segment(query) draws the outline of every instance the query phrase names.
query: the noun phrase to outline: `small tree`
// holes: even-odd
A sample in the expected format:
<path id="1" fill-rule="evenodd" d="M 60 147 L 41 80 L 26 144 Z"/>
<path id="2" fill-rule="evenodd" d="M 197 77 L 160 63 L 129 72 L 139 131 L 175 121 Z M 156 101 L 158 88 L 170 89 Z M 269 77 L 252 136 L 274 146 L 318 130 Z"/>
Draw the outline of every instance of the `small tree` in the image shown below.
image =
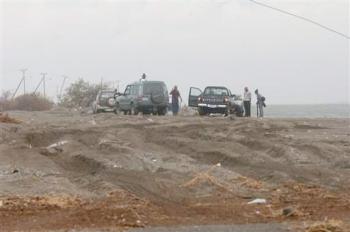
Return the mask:
<path id="1" fill-rule="evenodd" d="M 0 98 L 0 102 L 9 101 L 11 96 L 12 95 L 10 91 L 2 91 Z"/>
<path id="2" fill-rule="evenodd" d="M 99 90 L 101 90 L 101 86 L 104 89 L 109 87 L 106 85 L 90 84 L 89 82 L 85 81 L 81 78 L 80 79 L 70 85 L 66 90 L 64 94 L 59 100 L 59 104 L 65 107 L 86 107 L 90 106 L 95 99 L 97 95 Z"/>

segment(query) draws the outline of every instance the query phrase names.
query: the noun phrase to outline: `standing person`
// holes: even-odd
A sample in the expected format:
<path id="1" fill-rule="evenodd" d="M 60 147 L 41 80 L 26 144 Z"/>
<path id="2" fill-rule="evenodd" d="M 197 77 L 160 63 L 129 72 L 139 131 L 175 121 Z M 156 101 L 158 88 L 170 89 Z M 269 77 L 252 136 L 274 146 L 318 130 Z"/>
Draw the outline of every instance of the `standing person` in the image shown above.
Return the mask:
<path id="1" fill-rule="evenodd" d="M 264 115 L 264 111 L 263 109 L 265 106 L 265 97 L 263 97 L 259 92 L 257 88 L 255 91 L 255 93 L 257 97 L 257 117 L 261 117 L 261 119 Z"/>
<path id="2" fill-rule="evenodd" d="M 245 87 L 244 90 L 244 96 L 243 100 L 245 115 L 245 117 L 250 117 L 251 115 L 251 93 L 248 88 L 249 87 Z"/>
<path id="3" fill-rule="evenodd" d="M 172 95 L 172 111 L 174 116 L 176 116 L 178 114 L 179 108 L 179 97 L 182 103 L 182 99 L 180 94 L 176 85 L 175 85 L 173 89 L 171 90 L 170 95 Z"/>

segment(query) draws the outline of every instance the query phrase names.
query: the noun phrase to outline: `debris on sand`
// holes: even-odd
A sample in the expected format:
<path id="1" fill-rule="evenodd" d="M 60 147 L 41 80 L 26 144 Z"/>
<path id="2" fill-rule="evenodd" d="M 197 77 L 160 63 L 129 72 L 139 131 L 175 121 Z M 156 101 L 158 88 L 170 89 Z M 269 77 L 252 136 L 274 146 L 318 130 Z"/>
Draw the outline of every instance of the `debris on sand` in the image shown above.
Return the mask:
<path id="1" fill-rule="evenodd" d="M 285 207 L 287 208 L 283 208 L 282 211 L 282 215 L 286 217 L 292 217 L 305 216 L 305 214 L 304 214 L 299 210 L 297 208 L 291 207 Z"/>
<path id="2" fill-rule="evenodd" d="M 243 176 L 242 176 L 238 176 L 240 177 L 235 178 L 242 183 L 239 184 L 244 187 L 246 187 L 252 189 L 262 189 L 263 187 L 263 183 L 257 180 L 247 177 Z"/>
<path id="3" fill-rule="evenodd" d="M 63 145 L 68 143 L 68 141 L 63 140 L 65 141 L 60 141 L 56 143 L 50 145 L 42 149 L 40 153 L 43 155 L 53 155 L 63 152 L 63 148 L 62 147 Z"/>
<path id="4" fill-rule="evenodd" d="M 255 199 L 247 203 L 248 204 L 266 204 L 267 203 L 266 199 L 262 199 L 258 198 L 259 199 Z"/>
<path id="5" fill-rule="evenodd" d="M 10 117 L 9 118 L 8 114 L 4 114 L 0 112 L 0 122 L 5 123 L 11 123 L 18 124 L 22 122 L 18 120 Z"/>
<path id="6" fill-rule="evenodd" d="M 186 187 L 186 188 L 201 184 L 206 182 L 211 184 L 215 186 L 228 192 L 232 192 L 232 190 L 220 183 L 215 177 L 210 174 L 215 168 L 217 168 L 221 167 L 221 163 L 218 163 L 212 166 L 207 170 L 206 171 L 197 173 L 192 179 L 181 185 L 181 187 Z"/>
<path id="7" fill-rule="evenodd" d="M 345 232 L 345 230 L 343 227 L 343 222 L 339 220 L 328 220 L 330 221 L 316 223 L 306 228 L 305 232 Z"/>
<path id="8" fill-rule="evenodd" d="M 63 140 L 65 141 L 60 141 L 56 143 L 52 144 L 45 148 L 50 149 L 61 146 L 68 143 L 68 141 L 67 141 Z"/>

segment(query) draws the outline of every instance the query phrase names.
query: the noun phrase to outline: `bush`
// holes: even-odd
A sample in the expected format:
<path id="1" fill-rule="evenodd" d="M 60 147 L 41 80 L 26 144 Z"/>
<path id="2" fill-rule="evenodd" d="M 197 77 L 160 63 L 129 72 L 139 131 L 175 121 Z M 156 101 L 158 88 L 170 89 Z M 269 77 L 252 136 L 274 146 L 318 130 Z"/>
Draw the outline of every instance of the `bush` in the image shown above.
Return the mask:
<path id="1" fill-rule="evenodd" d="M 52 109 L 53 103 L 54 102 L 52 102 L 46 98 L 37 95 L 29 94 L 24 94 L 26 95 L 21 95 L 12 100 L 11 98 L 11 101 L 8 97 L 6 98 L 1 98 L 0 101 L 0 111 L 15 110 L 38 111 L 43 111 Z"/>
<path id="2" fill-rule="evenodd" d="M 70 108 L 75 107 L 86 107 L 90 106 L 95 99 L 97 95 L 99 90 L 101 89 L 101 85 L 97 84 L 90 84 L 90 83 L 83 80 L 84 79 L 80 79 L 70 85 L 66 90 L 64 94 L 59 100 L 59 105 Z M 103 84 L 102 88 L 104 89 L 108 88 L 108 86 Z"/>

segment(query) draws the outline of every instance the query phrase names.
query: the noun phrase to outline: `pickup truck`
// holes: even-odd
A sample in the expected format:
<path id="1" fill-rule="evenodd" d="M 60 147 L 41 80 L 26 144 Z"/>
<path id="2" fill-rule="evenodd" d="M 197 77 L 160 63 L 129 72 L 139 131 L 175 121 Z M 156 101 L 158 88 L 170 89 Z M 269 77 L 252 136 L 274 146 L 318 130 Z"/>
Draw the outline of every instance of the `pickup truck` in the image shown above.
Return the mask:
<path id="1" fill-rule="evenodd" d="M 241 97 L 237 95 L 231 94 L 231 92 L 228 88 L 221 86 L 208 86 L 203 91 L 200 89 L 195 87 L 191 87 L 189 93 L 189 100 L 188 105 L 191 107 L 196 107 L 198 111 L 199 115 L 219 114 L 229 115 L 230 114 L 234 114 L 239 117 L 243 116 L 243 109 Z"/>

